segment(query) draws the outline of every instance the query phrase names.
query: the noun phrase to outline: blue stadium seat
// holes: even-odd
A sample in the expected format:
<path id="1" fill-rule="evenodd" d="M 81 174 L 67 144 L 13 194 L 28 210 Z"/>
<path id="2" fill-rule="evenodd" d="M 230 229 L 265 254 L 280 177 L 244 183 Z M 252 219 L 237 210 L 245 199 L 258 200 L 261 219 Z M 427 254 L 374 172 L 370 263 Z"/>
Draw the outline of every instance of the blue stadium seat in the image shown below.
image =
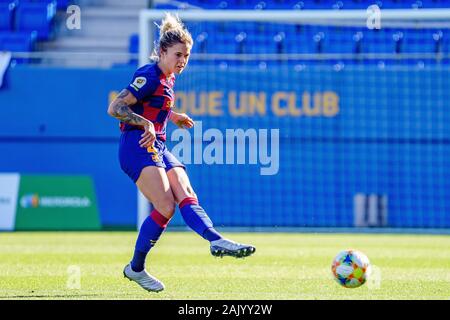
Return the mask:
<path id="1" fill-rule="evenodd" d="M 279 32 L 273 36 L 275 51 L 278 54 L 283 54 L 287 52 L 287 48 L 286 35 L 284 32 Z"/>
<path id="2" fill-rule="evenodd" d="M 68 0 L 57 0 L 57 10 L 63 10 L 67 9 L 67 8 L 70 4 L 70 3 L 74 1 Z"/>
<path id="3" fill-rule="evenodd" d="M 372 4 L 376 4 L 377 1 L 372 1 L 368 4 L 366 0 L 348 0 L 344 2 L 344 9 L 356 9 L 363 10 L 367 9 L 368 6 Z"/>
<path id="4" fill-rule="evenodd" d="M 235 51 L 234 53 L 238 54 L 242 54 L 249 53 L 249 48 L 247 45 L 247 33 L 245 32 L 240 32 L 235 36 L 234 41 L 235 39 Z M 227 47 L 229 46 L 225 46 L 225 50 Z"/>
<path id="5" fill-rule="evenodd" d="M 139 51 L 139 36 L 136 32 L 135 34 L 132 34 L 129 39 L 129 53 L 138 53 Z"/>
<path id="6" fill-rule="evenodd" d="M 207 53 L 208 51 L 208 33 L 206 32 L 202 32 L 195 37 L 196 47 L 196 52 L 201 53 Z"/>
<path id="7" fill-rule="evenodd" d="M 56 13 L 56 4 L 55 0 L 50 2 L 36 3 L 22 3 L 18 6 L 16 16 L 16 29 L 19 31 L 31 31 L 36 30 L 38 35 L 37 34 L 38 40 L 49 40 L 52 36 L 54 20 Z"/>
<path id="8" fill-rule="evenodd" d="M 441 39 L 438 31 L 428 30 L 417 30 L 412 29 L 403 31 L 404 37 L 404 41 L 403 46 L 401 51 L 407 53 L 435 53 L 436 47 L 439 43 Z M 435 32 L 438 36 L 436 40 L 434 40 L 433 36 Z"/>
<path id="9" fill-rule="evenodd" d="M 288 33 L 286 43 L 287 43 L 286 48 L 286 53 L 316 53 L 317 44 L 314 40 L 312 35 L 308 33 Z"/>
<path id="10" fill-rule="evenodd" d="M 47 4 L 50 2 L 56 2 L 57 8 L 57 10 L 64 10 L 68 7 L 69 3 L 75 2 L 72 0 L 16 0 L 19 1 L 21 3 L 36 3 Z M 0 2 L 3 1 L 7 1 L 5 0 L 0 0 Z"/>
<path id="11" fill-rule="evenodd" d="M 137 34 L 132 34 L 129 38 L 129 53 L 134 54 L 138 54 L 139 52 L 139 35 Z M 138 63 L 138 59 L 134 59 L 134 58 L 129 60 L 129 64 L 136 64 Z"/>
<path id="12" fill-rule="evenodd" d="M 0 51 L 24 52 L 28 52 L 33 51 L 36 43 L 37 35 L 36 31 L 32 31 L 30 32 L 0 32 Z"/>
<path id="13" fill-rule="evenodd" d="M 444 53 L 449 54 L 450 54 L 450 30 L 447 30 L 447 32 L 443 34 L 442 47 Z"/>
<path id="14" fill-rule="evenodd" d="M 0 2 L 0 31 L 4 31 L 13 30 L 13 23 L 14 11 L 16 6 L 16 2 L 9 1 L 7 2 Z"/>

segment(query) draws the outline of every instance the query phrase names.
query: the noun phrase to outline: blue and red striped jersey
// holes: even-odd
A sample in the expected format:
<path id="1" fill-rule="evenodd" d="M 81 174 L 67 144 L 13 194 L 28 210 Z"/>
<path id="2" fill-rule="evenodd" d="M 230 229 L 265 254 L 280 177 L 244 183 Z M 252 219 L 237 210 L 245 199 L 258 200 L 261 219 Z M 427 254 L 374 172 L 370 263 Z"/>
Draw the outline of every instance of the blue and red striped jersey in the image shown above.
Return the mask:
<path id="1" fill-rule="evenodd" d="M 135 105 L 130 106 L 131 110 L 149 120 L 154 124 L 156 135 L 162 141 L 166 141 L 166 126 L 175 98 L 173 89 L 175 81 L 175 77 L 173 74 L 166 77 L 156 63 L 152 63 L 139 68 L 135 73 L 131 82 L 127 88 L 136 98 L 138 101 Z M 141 127 L 121 122 L 120 127 L 122 131 L 133 130 Z"/>

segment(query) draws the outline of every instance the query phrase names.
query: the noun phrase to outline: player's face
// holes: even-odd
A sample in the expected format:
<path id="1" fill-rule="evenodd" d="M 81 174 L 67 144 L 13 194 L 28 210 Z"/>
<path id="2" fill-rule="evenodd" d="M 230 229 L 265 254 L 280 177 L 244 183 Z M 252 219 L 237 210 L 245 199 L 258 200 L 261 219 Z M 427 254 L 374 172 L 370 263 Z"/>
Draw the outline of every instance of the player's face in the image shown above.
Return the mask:
<path id="1" fill-rule="evenodd" d="M 161 61 L 167 69 L 169 73 L 174 73 L 179 74 L 183 71 L 187 64 L 190 54 L 190 50 L 191 50 L 190 46 L 183 43 L 178 43 L 168 48 L 166 52 L 161 52 Z"/>

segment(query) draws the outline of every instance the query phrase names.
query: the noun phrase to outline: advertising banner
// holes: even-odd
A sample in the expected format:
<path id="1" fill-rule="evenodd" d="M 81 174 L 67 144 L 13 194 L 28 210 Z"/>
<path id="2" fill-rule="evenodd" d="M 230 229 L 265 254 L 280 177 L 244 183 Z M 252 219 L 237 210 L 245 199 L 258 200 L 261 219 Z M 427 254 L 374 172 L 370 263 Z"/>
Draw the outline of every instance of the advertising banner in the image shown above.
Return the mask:
<path id="1" fill-rule="evenodd" d="M 85 176 L 33 176 L 22 176 L 20 185 L 15 226 L 15 230 L 98 230 L 101 228 L 92 178 Z"/>

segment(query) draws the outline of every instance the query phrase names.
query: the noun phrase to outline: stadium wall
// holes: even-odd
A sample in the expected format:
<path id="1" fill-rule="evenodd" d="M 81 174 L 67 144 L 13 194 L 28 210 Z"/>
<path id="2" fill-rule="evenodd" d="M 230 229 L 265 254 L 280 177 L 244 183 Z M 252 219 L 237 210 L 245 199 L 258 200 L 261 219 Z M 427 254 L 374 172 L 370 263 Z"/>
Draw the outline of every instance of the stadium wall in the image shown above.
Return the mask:
<path id="1" fill-rule="evenodd" d="M 295 72 L 288 66 L 269 67 L 264 70 L 248 67 L 230 67 L 226 71 L 192 65 L 176 82 L 177 108 L 190 114 L 198 123 L 197 129 L 180 139 L 180 132 L 169 127 L 169 146 L 187 161 L 189 174 L 200 201 L 218 226 L 350 227 L 355 225 L 357 207 L 363 205 L 363 211 L 371 211 L 370 199 L 375 195 L 375 212 L 382 218 L 367 222 L 369 226 L 450 228 L 450 171 L 447 161 L 450 155 L 450 115 L 448 108 L 450 93 L 450 79 L 448 69 L 433 67 L 419 70 L 411 67 L 379 69 L 375 66 L 356 67 L 339 70 L 319 66 Z M 137 209 L 135 185 L 120 170 L 117 154 L 119 134 L 117 122 L 106 114 L 107 105 L 114 95 L 129 83 L 135 68 L 127 66 L 108 69 L 63 69 L 18 65 L 7 72 L 4 86 L 0 91 L 0 104 L 4 121 L 0 129 L 0 172 L 17 172 L 25 174 L 87 175 L 93 178 L 102 225 L 106 228 L 135 227 Z M 237 164 L 236 153 L 231 164 L 217 164 L 219 157 L 227 163 L 226 141 L 221 142 L 224 154 L 213 154 L 216 164 L 209 165 L 205 155 L 211 150 L 212 136 L 226 138 L 228 129 L 242 129 L 257 140 L 246 139 L 244 164 Z M 268 151 L 276 152 L 277 140 L 270 129 L 279 129 L 279 162 L 273 156 L 269 165 L 261 155 L 263 142 L 267 141 Z M 255 159 L 251 160 L 249 142 L 259 149 Z M 178 213 L 171 225 L 184 225 Z M 185 148 L 187 139 L 192 148 Z M 262 173 L 270 166 L 269 174 Z"/>

